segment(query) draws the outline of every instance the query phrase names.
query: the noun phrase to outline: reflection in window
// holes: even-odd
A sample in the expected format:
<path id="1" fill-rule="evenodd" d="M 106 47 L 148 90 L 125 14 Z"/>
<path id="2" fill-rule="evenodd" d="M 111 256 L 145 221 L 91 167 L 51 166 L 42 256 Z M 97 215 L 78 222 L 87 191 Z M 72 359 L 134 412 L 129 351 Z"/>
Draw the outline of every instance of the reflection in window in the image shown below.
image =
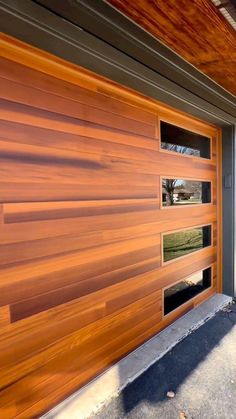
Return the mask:
<path id="1" fill-rule="evenodd" d="M 161 121 L 161 148 L 167 150 L 176 152 L 187 155 L 191 155 L 205 158 L 210 159 L 210 138 L 204 136 L 190 131 L 180 127 Z"/>
<path id="2" fill-rule="evenodd" d="M 190 180 L 176 179 L 162 179 L 162 206 L 168 206 L 185 205 L 192 204 L 211 203 L 211 183 L 209 182 L 194 181 Z"/>
<path id="3" fill-rule="evenodd" d="M 166 262 L 191 253 L 211 245 L 211 225 L 208 226 L 198 227 L 192 229 L 184 230 L 168 234 L 163 234 L 163 256 L 164 262 Z"/>
<path id="4" fill-rule="evenodd" d="M 204 270 L 194 274 L 184 280 L 173 285 L 164 291 L 164 313 L 165 315 L 169 313 L 200 293 L 211 286 L 211 267 Z"/>

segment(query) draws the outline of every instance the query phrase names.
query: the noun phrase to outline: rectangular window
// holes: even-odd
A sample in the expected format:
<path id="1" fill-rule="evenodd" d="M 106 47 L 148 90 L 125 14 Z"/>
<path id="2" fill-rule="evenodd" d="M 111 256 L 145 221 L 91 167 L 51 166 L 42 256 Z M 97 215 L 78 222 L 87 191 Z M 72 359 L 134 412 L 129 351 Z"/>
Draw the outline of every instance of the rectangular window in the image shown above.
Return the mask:
<path id="1" fill-rule="evenodd" d="M 161 148 L 167 150 L 185 155 L 190 155 L 210 159 L 211 157 L 211 153 L 210 138 L 190 131 L 163 121 L 161 121 L 160 129 L 161 131 Z"/>
<path id="2" fill-rule="evenodd" d="M 179 179 L 172 179 L 162 178 L 162 206 L 180 206 L 185 205 L 194 204 L 211 203 L 211 182 L 205 182 L 189 180 Z"/>
<path id="3" fill-rule="evenodd" d="M 191 253 L 199 250 L 211 245 L 211 225 L 206 226 L 198 227 L 192 229 L 188 229 L 163 235 L 163 261 L 166 262 Z"/>
<path id="4" fill-rule="evenodd" d="M 194 297 L 211 286 L 211 267 L 203 270 L 199 272 L 194 274 L 187 278 L 175 284 L 164 290 L 164 315 L 166 315 Z"/>

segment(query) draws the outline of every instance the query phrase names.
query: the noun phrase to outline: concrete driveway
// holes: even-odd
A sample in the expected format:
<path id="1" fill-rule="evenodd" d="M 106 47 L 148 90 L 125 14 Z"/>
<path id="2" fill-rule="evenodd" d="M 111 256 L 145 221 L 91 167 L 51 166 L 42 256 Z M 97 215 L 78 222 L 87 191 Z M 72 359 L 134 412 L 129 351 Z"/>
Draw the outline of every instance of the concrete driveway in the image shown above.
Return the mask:
<path id="1" fill-rule="evenodd" d="M 163 357 L 131 384 L 123 390 L 122 394 L 95 416 L 96 419 L 119 419 L 123 418 L 136 419 L 157 418 L 164 419 L 209 419 L 213 418 L 224 419 L 236 419 L 236 305 L 232 304 L 229 308 L 219 312 L 210 320 L 186 338 Z M 171 398 L 166 397 L 169 391 L 174 392 L 175 396 Z"/>

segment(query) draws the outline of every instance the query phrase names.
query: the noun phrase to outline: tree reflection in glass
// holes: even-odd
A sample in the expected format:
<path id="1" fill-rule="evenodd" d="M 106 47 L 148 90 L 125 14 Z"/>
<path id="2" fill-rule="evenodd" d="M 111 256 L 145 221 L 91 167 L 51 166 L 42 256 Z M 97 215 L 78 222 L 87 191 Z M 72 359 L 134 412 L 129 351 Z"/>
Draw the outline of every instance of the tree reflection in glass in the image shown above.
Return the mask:
<path id="1" fill-rule="evenodd" d="M 160 124 L 161 144 L 161 148 L 168 151 L 191 156 L 210 159 L 211 155 L 211 151 L 210 138 L 202 135 L 195 132 L 190 131 L 184 128 L 173 125 L 164 121 L 161 121 Z"/>
<path id="2" fill-rule="evenodd" d="M 161 148 L 167 150 L 176 152 L 181 154 L 197 156 L 200 157 L 200 151 L 196 149 L 189 147 L 177 145 L 175 144 L 167 143 L 163 141 L 162 140 L 161 147 Z"/>

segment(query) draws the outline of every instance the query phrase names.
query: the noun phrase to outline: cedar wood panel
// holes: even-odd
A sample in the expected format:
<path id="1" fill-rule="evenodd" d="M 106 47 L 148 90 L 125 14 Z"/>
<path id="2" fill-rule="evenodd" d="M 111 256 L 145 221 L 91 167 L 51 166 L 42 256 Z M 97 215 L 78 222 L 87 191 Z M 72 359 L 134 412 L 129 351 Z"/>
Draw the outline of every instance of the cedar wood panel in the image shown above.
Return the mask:
<path id="1" fill-rule="evenodd" d="M 235 30 L 212 2 L 211 0 L 160 0 L 156 1 L 152 0 L 108 0 L 108 2 L 130 18 L 140 26 L 150 33 L 201 71 L 207 75 L 234 95 L 236 94 L 236 88 L 235 84 L 236 74 L 236 37 Z M 222 6 L 225 2 L 221 1 Z"/>
<path id="2" fill-rule="evenodd" d="M 219 132 L 217 128 L 198 121 L 70 64 L 2 35 L 1 40 L 0 79 L 1 105 L 0 120 L 0 316 L 0 406 L 1 418 L 31 418 L 43 413 L 183 314 L 220 289 L 220 254 L 219 237 L 220 221 L 219 190 L 220 166 L 217 162 L 219 157 Z M 213 181 L 213 200 L 211 204 L 198 205 L 187 208 L 161 209 L 160 196 L 160 176 L 184 177 Z M 211 137 L 212 145 L 212 160 L 160 152 L 159 122 L 161 118 Z M 161 234 L 168 231 L 211 223 L 213 227 L 213 246 L 165 265 L 161 265 Z M 213 287 L 164 318 L 162 314 L 162 291 L 164 287 L 208 266 L 213 267 Z"/>

